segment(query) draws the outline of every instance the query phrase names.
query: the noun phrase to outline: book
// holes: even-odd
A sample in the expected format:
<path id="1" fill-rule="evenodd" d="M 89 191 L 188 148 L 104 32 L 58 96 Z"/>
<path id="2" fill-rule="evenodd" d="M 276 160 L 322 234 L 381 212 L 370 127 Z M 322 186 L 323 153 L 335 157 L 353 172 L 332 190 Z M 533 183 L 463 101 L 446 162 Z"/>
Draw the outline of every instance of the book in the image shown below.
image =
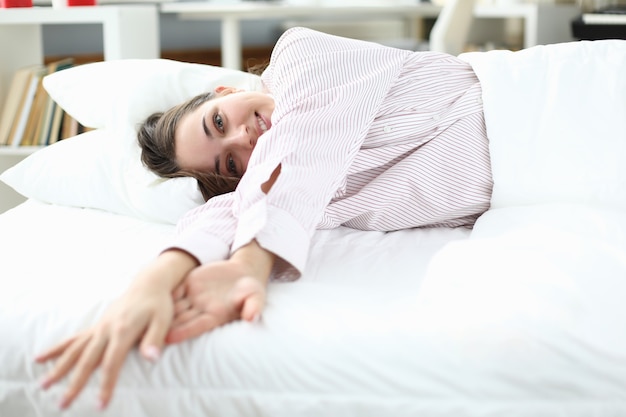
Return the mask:
<path id="1" fill-rule="evenodd" d="M 36 135 L 38 145 L 44 146 L 50 143 L 52 134 L 51 130 L 53 126 L 54 116 L 57 110 L 58 106 L 48 95 L 48 99 L 40 121 L 39 129 Z M 56 61 L 47 64 L 48 74 L 50 74 L 72 67 L 74 62 L 72 58 L 68 58 Z M 55 138 L 52 142 L 56 141 Z"/>
<path id="2" fill-rule="evenodd" d="M 42 113 L 48 99 L 48 95 L 43 86 L 43 76 L 40 76 L 38 82 L 30 113 L 29 113 L 25 129 L 20 144 L 22 146 L 32 146 L 37 145 L 36 132 L 39 127 Z"/>
<path id="3" fill-rule="evenodd" d="M 15 147 L 20 145 L 25 131 L 29 115 L 31 111 L 37 87 L 46 70 L 45 66 L 39 65 L 31 68 L 29 72 L 25 90 L 21 98 L 18 111 L 14 120 L 8 140 L 6 144 Z"/>
<path id="4" fill-rule="evenodd" d="M 50 131 L 48 137 L 47 145 L 57 142 L 60 138 L 61 134 L 61 128 L 63 121 L 64 116 L 66 112 L 58 105 L 56 105 L 54 111 L 53 117 L 52 118 Z"/>
<path id="5" fill-rule="evenodd" d="M 64 111 L 63 118 L 61 132 L 59 139 L 66 139 L 75 136 L 79 133 L 79 124 L 76 119 L 75 119 L 68 113 Z"/>
<path id="6" fill-rule="evenodd" d="M 14 74 L 10 83 L 8 93 L 5 100 L 0 117 L 0 145 L 3 146 L 8 144 L 10 134 L 15 120 L 19 111 L 23 98 L 26 93 L 28 84 L 33 66 L 19 68 Z"/>

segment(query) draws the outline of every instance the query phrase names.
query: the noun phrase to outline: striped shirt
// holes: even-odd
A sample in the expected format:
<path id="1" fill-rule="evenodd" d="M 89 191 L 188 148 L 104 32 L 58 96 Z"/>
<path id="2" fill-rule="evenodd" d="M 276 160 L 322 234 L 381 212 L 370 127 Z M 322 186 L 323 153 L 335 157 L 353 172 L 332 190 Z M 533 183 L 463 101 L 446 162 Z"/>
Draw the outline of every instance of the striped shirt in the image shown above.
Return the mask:
<path id="1" fill-rule="evenodd" d="M 253 239 L 281 259 L 275 272 L 283 278 L 300 275 L 306 263 L 310 242 L 316 229 L 336 228 L 341 225 L 362 230 L 390 231 L 414 227 L 471 225 L 489 207 L 492 181 L 479 82 L 469 64 L 449 55 L 432 52 L 410 52 L 361 41 L 337 37 L 301 28 L 286 31 L 276 45 L 262 80 L 275 100 L 271 129 L 259 138 L 244 176 L 235 192 L 214 198 L 180 219 L 178 237 L 173 246 L 185 250 L 204 263 L 228 258 L 230 254 Z M 268 194 L 261 192 L 261 186 L 279 164 L 282 171 Z"/>

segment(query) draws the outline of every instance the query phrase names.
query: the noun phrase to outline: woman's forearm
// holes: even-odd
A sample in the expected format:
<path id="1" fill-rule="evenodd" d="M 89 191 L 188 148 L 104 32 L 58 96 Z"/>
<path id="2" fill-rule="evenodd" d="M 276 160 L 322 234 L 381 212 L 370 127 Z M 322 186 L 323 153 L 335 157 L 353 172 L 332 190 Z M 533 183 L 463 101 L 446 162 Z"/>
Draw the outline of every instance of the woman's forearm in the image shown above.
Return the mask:
<path id="1" fill-rule="evenodd" d="M 275 255 L 269 251 L 260 246 L 256 240 L 252 240 L 251 242 L 243 246 L 231 255 L 231 261 L 237 262 L 249 268 L 250 274 L 266 283 L 269 278 L 271 272 L 275 261 Z"/>
<path id="2" fill-rule="evenodd" d="M 135 286 L 148 285 L 153 286 L 160 285 L 170 291 L 180 284 L 189 272 L 199 265 L 195 257 L 184 251 L 174 249 L 170 249 L 163 252 L 146 268 L 141 272 L 133 284 Z"/>
<path id="3" fill-rule="evenodd" d="M 151 287 L 159 286 L 170 291 L 174 290 L 183 281 L 187 274 L 199 265 L 195 257 L 184 251 L 173 249 L 162 252 L 147 268 L 142 271 L 132 285 L 131 289 L 135 287 L 141 287 L 147 285 Z M 266 283 L 274 265 L 275 255 L 261 247 L 255 239 L 233 253 L 230 260 L 237 263 L 245 267 L 248 274 Z"/>

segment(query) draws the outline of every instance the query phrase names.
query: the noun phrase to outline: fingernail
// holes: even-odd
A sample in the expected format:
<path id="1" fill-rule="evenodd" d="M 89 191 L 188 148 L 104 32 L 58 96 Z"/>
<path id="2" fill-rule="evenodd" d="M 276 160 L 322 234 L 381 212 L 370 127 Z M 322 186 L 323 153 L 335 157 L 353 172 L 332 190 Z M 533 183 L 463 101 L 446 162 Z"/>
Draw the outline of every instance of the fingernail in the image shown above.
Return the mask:
<path id="1" fill-rule="evenodd" d="M 261 315 L 262 314 L 258 313 L 255 315 L 254 316 L 252 320 L 253 323 L 259 323 L 261 320 Z"/>
<path id="2" fill-rule="evenodd" d="M 106 407 L 106 402 L 104 400 L 100 399 L 99 399 L 97 404 L 97 408 L 99 411 L 103 411 Z"/>
<path id="3" fill-rule="evenodd" d="M 48 389 L 51 383 L 51 381 L 49 377 L 47 376 L 43 376 L 39 381 L 39 386 L 43 389 L 45 390 Z"/>
<path id="4" fill-rule="evenodd" d="M 148 360 L 153 361 L 153 362 L 158 360 L 160 356 L 160 352 L 158 348 L 155 346 L 148 346 L 148 347 L 144 349 L 144 355 Z"/>
<path id="5" fill-rule="evenodd" d="M 59 408 L 62 410 L 66 409 L 68 407 L 69 403 L 69 401 L 67 397 L 63 397 L 59 403 Z"/>

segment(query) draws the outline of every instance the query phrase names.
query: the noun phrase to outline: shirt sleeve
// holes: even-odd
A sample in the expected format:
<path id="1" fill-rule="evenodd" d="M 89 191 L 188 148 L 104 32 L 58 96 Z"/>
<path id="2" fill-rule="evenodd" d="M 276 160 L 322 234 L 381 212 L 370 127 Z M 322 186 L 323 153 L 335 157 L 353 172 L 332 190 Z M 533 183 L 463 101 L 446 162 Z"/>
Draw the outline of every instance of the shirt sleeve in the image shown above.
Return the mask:
<path id="1" fill-rule="evenodd" d="M 301 28 L 289 30 L 279 41 L 272 55 L 271 65 L 263 76 L 264 81 L 276 100 L 276 106 L 272 119 L 273 127 L 263 136 L 263 145 L 254 156 L 254 169 L 237 190 L 241 206 L 235 211 L 240 214 L 232 250 L 256 238 L 260 245 L 273 252 L 301 272 L 305 266 L 311 238 L 328 204 L 337 191 L 343 187 L 350 166 L 360 148 L 379 107 L 407 56 L 407 52 L 381 46 L 377 44 L 332 36 Z M 282 171 L 269 193 L 258 201 L 250 201 L 245 195 L 251 195 L 279 164 Z"/>
<path id="2" fill-rule="evenodd" d="M 402 67 L 402 63 L 410 52 L 381 46 L 377 44 L 332 36 L 301 28 L 287 30 L 276 45 L 269 66 L 262 78 L 276 102 L 271 129 L 260 137 L 249 163 L 247 171 L 233 195 L 228 213 L 221 211 L 220 216 L 232 216 L 232 238 L 224 242 L 232 252 L 254 239 L 263 247 L 277 255 L 300 274 L 306 264 L 311 238 L 324 213 L 326 207 L 336 192 L 344 186 L 349 167 L 363 142 L 379 106 Z M 207 236 L 210 224 L 217 221 L 212 213 L 211 219 L 194 223 L 192 231 L 185 234 L 183 241 L 199 245 Z M 261 186 L 279 165 L 282 172 L 267 195 L 261 191 Z"/>
<path id="3" fill-rule="evenodd" d="M 212 198 L 203 205 L 191 210 L 177 223 L 177 235 L 168 249 L 176 248 L 185 251 L 195 257 L 198 262 L 202 264 L 225 259 L 229 255 L 233 232 L 236 226 L 236 218 L 232 215 L 233 194 L 229 193 Z"/>

